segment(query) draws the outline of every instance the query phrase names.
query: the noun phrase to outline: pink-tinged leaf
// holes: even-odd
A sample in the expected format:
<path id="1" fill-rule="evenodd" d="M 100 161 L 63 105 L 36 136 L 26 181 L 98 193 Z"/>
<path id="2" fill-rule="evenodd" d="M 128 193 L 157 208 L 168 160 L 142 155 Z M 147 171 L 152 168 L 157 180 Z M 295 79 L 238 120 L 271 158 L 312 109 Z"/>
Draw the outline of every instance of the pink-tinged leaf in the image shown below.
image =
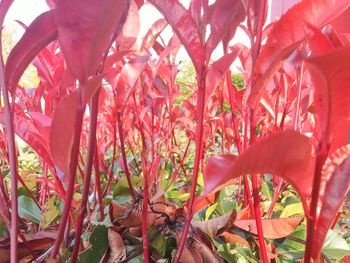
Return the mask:
<path id="1" fill-rule="evenodd" d="M 50 155 L 48 141 L 49 141 L 48 136 L 47 130 L 45 131 L 44 127 L 40 128 L 40 124 L 35 126 L 36 120 L 35 120 L 36 116 L 32 117 L 32 119 L 25 115 L 23 116 L 18 114 L 14 114 L 14 127 L 15 133 L 29 145 L 44 161 L 50 165 L 54 164 Z M 5 123 L 5 118 L 4 113 L 0 113 L 0 122 L 3 126 Z"/>
<path id="2" fill-rule="evenodd" d="M 165 1 L 163 0 L 150 0 L 151 3 L 160 11 L 171 26 L 174 31 L 184 46 L 191 59 L 196 70 L 197 74 L 200 74 L 205 60 L 205 53 L 201 35 L 197 25 L 192 16 L 190 12 L 183 7 L 178 1 L 174 0 Z"/>
<path id="3" fill-rule="evenodd" d="M 233 49 L 231 53 L 225 55 L 213 63 L 208 70 L 206 84 L 207 84 L 206 91 L 206 104 L 217 87 L 225 75 L 225 74 L 239 54 L 240 50 L 240 49 L 239 45 Z"/>
<path id="4" fill-rule="evenodd" d="M 321 251 L 323 243 L 328 231 L 332 224 L 345 198 L 350 186 L 350 147 L 349 145 L 336 151 L 326 162 L 323 168 L 323 172 L 322 173 L 325 178 L 325 185 L 320 197 L 321 205 L 319 214 L 317 218 L 313 249 L 313 257 L 316 258 L 319 256 L 319 251 Z"/>
<path id="5" fill-rule="evenodd" d="M 125 105 L 128 100 L 134 89 L 135 84 L 137 80 L 140 76 L 142 72 L 147 64 L 149 58 L 148 54 L 144 56 L 136 56 L 131 59 L 128 63 L 124 65 L 120 74 L 120 77 L 117 88 L 117 107 L 118 109 L 122 109 Z"/>
<path id="6" fill-rule="evenodd" d="M 350 19 L 350 6 L 348 9 L 339 16 L 333 21 L 331 23 L 332 27 L 336 30 L 336 32 L 340 34 L 345 33 L 350 33 L 350 29 L 348 25 L 349 25 Z"/>
<path id="7" fill-rule="evenodd" d="M 102 61 L 104 54 L 111 44 L 114 39 L 121 30 L 126 20 L 130 4 L 130 0 L 107 0 L 103 1 L 95 0 L 77 0 L 73 1 L 67 0 L 56 1 L 56 19 L 58 31 L 58 38 L 62 52 L 63 52 L 67 63 L 74 76 L 80 80 L 86 80 L 90 75 L 94 75 Z"/>
<path id="8" fill-rule="evenodd" d="M 257 173 L 261 174 L 268 173 L 280 176 L 293 186 L 298 192 L 303 202 L 305 210 L 307 211 L 306 201 L 311 192 L 314 171 L 314 158 L 312 154 L 312 148 L 310 139 L 303 135 L 292 130 L 285 131 L 276 133 L 260 141 L 256 142 L 244 153 L 238 157 L 230 157 L 229 155 L 219 156 L 214 156 L 209 159 L 205 170 L 204 177 L 205 186 L 204 193 L 198 199 L 196 203 L 202 200 L 207 195 L 220 190 L 231 183 L 233 179 L 242 175 Z"/>
<path id="9" fill-rule="evenodd" d="M 212 15 L 210 22 L 211 32 L 207 41 L 206 46 L 206 59 L 208 62 L 213 51 L 222 40 L 229 34 L 234 34 L 238 25 L 244 20 L 245 16 L 245 9 L 241 0 L 219 0 L 215 2 L 215 8 Z"/>
<path id="10" fill-rule="evenodd" d="M 55 0 L 45 0 L 47 5 L 50 9 L 55 9 Z"/>
<path id="11" fill-rule="evenodd" d="M 293 217 L 289 218 L 282 218 L 266 219 L 262 219 L 262 223 L 264 238 L 271 239 L 276 239 L 285 237 L 293 233 L 296 228 L 300 223 L 303 219 L 303 217 Z M 249 219 L 245 220 L 236 220 L 234 223 L 235 226 L 251 233 L 257 235 L 256 221 L 253 219 Z"/>
<path id="12" fill-rule="evenodd" d="M 71 151 L 73 143 L 74 132 L 76 111 L 78 102 L 78 94 L 76 90 L 68 96 L 62 99 L 57 105 L 55 110 L 51 128 L 50 137 L 50 149 L 54 164 L 63 172 L 65 177 L 68 173 L 69 175 L 69 171 L 71 156 Z M 101 81 L 101 76 L 88 80 L 83 88 L 84 90 L 84 94 L 83 103 L 87 103 L 93 95 L 98 89 Z"/>
<path id="13" fill-rule="evenodd" d="M 159 35 L 160 35 L 168 24 L 166 20 L 165 19 L 161 19 L 159 20 L 158 20 L 153 24 L 144 37 L 140 48 L 142 50 L 149 50 L 154 44 Z"/>
<path id="14" fill-rule="evenodd" d="M 256 69 L 257 81 L 255 86 L 249 98 L 249 104 L 253 106 L 257 103 L 262 93 L 265 92 L 265 88 L 272 77 L 282 64 L 285 59 L 290 56 L 292 52 L 296 49 L 305 38 L 312 33 L 309 28 L 310 25 L 320 28 L 329 23 L 349 7 L 350 5 L 349 1 L 345 0 L 305 0 L 290 9 L 276 22 L 267 39 L 266 43 L 263 47 L 257 61 Z"/>
<path id="15" fill-rule="evenodd" d="M 24 34 L 11 51 L 8 58 L 5 68 L 5 77 L 8 89 L 12 92 L 14 92 L 16 88 L 18 82 L 24 71 L 32 61 L 39 52 L 50 43 L 56 39 L 57 35 L 57 31 L 54 19 L 54 15 L 53 11 L 48 11 L 38 16 L 29 26 L 26 30 Z"/>
<path id="16" fill-rule="evenodd" d="M 128 50 L 133 47 L 133 46 L 136 42 L 140 29 L 140 21 L 139 10 L 137 5 L 134 0 L 132 0 L 130 4 L 128 15 L 121 33 L 118 37 L 117 40 L 118 46 L 119 44 L 119 49 L 124 50 Z"/>
<path id="17" fill-rule="evenodd" d="M 319 140 L 323 139 L 327 140 L 327 143 L 331 143 L 330 153 L 336 149 L 347 144 L 348 134 L 348 127 L 350 119 L 350 84 L 350 59 L 350 47 L 348 47 L 337 49 L 324 55 L 311 58 L 308 60 L 308 64 L 311 71 L 312 80 L 314 84 L 315 91 L 314 100 L 314 105 L 316 110 L 317 124 L 316 135 Z"/>
<path id="18" fill-rule="evenodd" d="M 202 19 L 201 13 L 203 9 L 202 10 L 204 0 L 192 0 L 190 4 L 190 5 L 189 9 L 192 15 L 198 26 L 200 26 Z"/>
<path id="19" fill-rule="evenodd" d="M 4 21 L 6 15 L 14 0 L 2 0 L 0 4 L 0 24 L 2 28 Z"/>

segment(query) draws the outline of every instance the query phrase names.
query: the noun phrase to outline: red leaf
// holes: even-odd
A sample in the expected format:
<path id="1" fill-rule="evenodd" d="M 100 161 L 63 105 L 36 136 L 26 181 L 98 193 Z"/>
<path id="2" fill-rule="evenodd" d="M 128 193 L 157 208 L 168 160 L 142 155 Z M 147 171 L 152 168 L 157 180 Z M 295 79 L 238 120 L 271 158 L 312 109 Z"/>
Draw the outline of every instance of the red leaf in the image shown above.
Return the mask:
<path id="1" fill-rule="evenodd" d="M 67 0 L 56 1 L 56 19 L 58 31 L 58 39 L 67 63 L 74 76 L 80 80 L 86 80 L 90 75 L 95 74 L 107 49 L 108 49 L 114 38 L 121 30 L 126 19 L 130 3 L 128 0 L 119 0 L 121 1 L 109 0 L 102 1 L 94 0 L 77 0 L 73 1 Z"/>
<path id="2" fill-rule="evenodd" d="M 349 59 L 350 55 L 350 47 L 345 47 L 333 51 L 321 56 L 314 57 L 308 60 L 315 89 L 314 104 L 316 108 L 317 112 L 318 123 L 317 136 L 319 140 L 323 138 L 327 140 L 331 145 L 330 153 L 335 149 L 339 148 L 347 143 L 348 135 L 348 127 L 350 115 L 350 84 L 350 70 L 349 72 L 350 63 Z"/>
<path id="3" fill-rule="evenodd" d="M 201 73 L 205 58 L 204 48 L 201 35 L 198 28 L 196 23 L 191 15 L 191 13 L 182 6 L 178 1 L 174 0 L 170 0 L 166 1 L 162 0 L 149 0 L 164 16 L 184 46 L 190 57 L 196 70 L 197 74 Z"/>
<path id="4" fill-rule="evenodd" d="M 350 147 L 348 146 L 342 148 L 335 152 L 329 160 L 327 160 L 323 169 L 323 173 L 325 177 L 326 182 L 320 197 L 321 201 L 321 206 L 319 214 L 317 218 L 313 249 L 313 257 L 317 258 L 322 248 L 323 243 L 328 231 L 332 224 L 334 219 L 344 200 L 349 189 L 350 183 Z"/>
<path id="5" fill-rule="evenodd" d="M 256 67 L 258 79 L 249 99 L 249 104 L 254 105 L 257 103 L 267 84 L 276 71 L 277 71 L 283 62 L 299 45 L 311 32 L 308 26 L 312 25 L 320 28 L 330 22 L 343 12 L 350 4 L 348 0 L 305 0 L 290 9 L 276 23 L 268 36 L 266 44 L 262 48 L 261 53 L 258 58 Z"/>
<path id="6" fill-rule="evenodd" d="M 303 217 L 293 217 L 291 218 L 282 218 L 266 219 L 262 219 L 262 222 L 264 237 L 268 239 L 276 239 L 285 237 L 289 235 L 293 232 L 303 219 Z M 236 220 L 234 223 L 235 226 L 251 233 L 257 235 L 256 221 L 253 219 L 246 220 Z"/>
<path id="7" fill-rule="evenodd" d="M 144 56 L 136 56 L 128 63 L 124 65 L 122 69 L 120 74 L 120 78 L 118 82 L 117 91 L 117 105 L 118 109 L 122 109 L 124 107 L 132 93 L 134 87 L 137 80 L 140 76 L 142 72 L 147 64 L 149 58 L 148 54 Z"/>
<path id="8" fill-rule="evenodd" d="M 0 4 L 0 24 L 2 28 L 3 24 L 3 23 L 6 15 L 14 0 L 2 0 Z"/>
<path id="9" fill-rule="evenodd" d="M 312 155 L 312 149 L 310 141 L 307 137 L 292 130 L 279 132 L 253 144 L 246 152 L 237 158 L 227 156 L 214 156 L 209 159 L 207 165 L 204 175 L 205 187 L 205 192 L 197 199 L 199 200 L 211 193 L 218 191 L 231 182 L 229 181 L 244 174 L 258 173 L 262 174 L 267 173 L 271 173 L 279 176 L 283 178 L 293 186 L 298 192 L 306 209 L 306 200 L 311 192 L 313 177 L 314 159 Z"/>
<path id="10" fill-rule="evenodd" d="M 117 41 L 120 45 L 120 49 L 124 50 L 128 50 L 133 47 L 133 46 L 136 42 L 140 29 L 140 23 L 139 10 L 137 5 L 134 0 L 132 0 L 130 4 L 128 15 L 123 28 L 122 33 L 117 39 Z"/>
<path id="11" fill-rule="evenodd" d="M 78 104 L 78 94 L 76 90 L 68 96 L 62 99 L 57 105 L 55 110 L 51 128 L 50 139 L 50 144 L 51 154 L 55 165 L 59 167 L 63 171 L 65 175 L 69 174 L 69 170 L 71 157 L 71 150 L 73 143 L 74 132 L 75 122 L 75 115 Z M 88 80 L 84 88 L 84 103 L 86 104 L 99 87 L 101 76 Z"/>
<path id="12" fill-rule="evenodd" d="M 213 13 L 210 22 L 211 32 L 207 41 L 206 46 L 206 60 L 209 61 L 211 55 L 214 49 L 216 48 L 220 41 L 222 41 L 225 36 L 230 33 L 231 34 L 235 32 L 238 25 L 244 20 L 245 16 L 245 9 L 241 0 L 217 0 L 214 5 L 215 5 Z"/>
<path id="13" fill-rule="evenodd" d="M 211 96 L 217 87 L 227 71 L 230 67 L 239 54 L 240 52 L 240 47 L 238 46 L 233 49 L 233 52 L 230 53 L 225 55 L 213 63 L 210 67 L 207 74 L 207 78 L 206 85 L 207 83 L 206 92 L 206 99 L 205 97 L 206 103 L 204 104 L 207 104 Z"/>
<path id="14" fill-rule="evenodd" d="M 24 71 L 32 61 L 35 57 L 43 48 L 56 39 L 57 33 L 56 26 L 54 20 L 54 15 L 53 11 L 48 11 L 38 16 L 29 26 L 26 30 L 24 34 L 11 51 L 8 58 L 5 68 L 5 76 L 8 89 L 12 92 L 14 92 L 16 88 L 18 82 L 20 78 Z"/>
<path id="15" fill-rule="evenodd" d="M 168 24 L 166 20 L 164 19 L 159 19 L 153 24 L 144 37 L 141 46 L 140 50 L 147 50 L 151 48 L 155 42 L 157 38 L 163 31 Z"/>
<path id="16" fill-rule="evenodd" d="M 13 119 L 14 117 L 14 125 L 15 133 L 21 138 L 46 162 L 50 165 L 53 165 L 52 160 L 49 152 L 48 141 L 48 126 L 43 127 L 39 127 L 34 124 L 37 123 L 36 118 L 41 118 L 40 113 L 37 113 L 33 115 L 31 120 L 29 117 L 18 115 L 20 114 L 14 114 Z M 4 113 L 0 113 L 0 122 L 3 126 L 5 124 L 5 120 Z"/>

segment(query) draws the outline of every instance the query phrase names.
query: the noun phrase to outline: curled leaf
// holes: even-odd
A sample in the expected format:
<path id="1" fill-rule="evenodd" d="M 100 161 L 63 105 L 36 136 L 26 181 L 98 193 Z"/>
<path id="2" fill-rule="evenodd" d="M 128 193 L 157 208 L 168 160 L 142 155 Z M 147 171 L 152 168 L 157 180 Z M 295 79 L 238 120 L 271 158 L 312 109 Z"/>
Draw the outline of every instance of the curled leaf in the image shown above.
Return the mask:
<path id="1" fill-rule="evenodd" d="M 38 16 L 30 25 L 29 25 L 24 34 L 11 51 L 7 60 L 5 67 L 5 76 L 7 87 L 11 92 L 15 91 L 17 84 L 20 78 L 25 70 L 39 52 L 50 43 L 56 39 L 57 35 L 57 28 L 55 24 L 54 15 L 54 11 L 48 11 Z"/>
<path id="2" fill-rule="evenodd" d="M 110 254 L 109 258 L 107 262 L 109 263 L 113 263 L 124 262 L 124 261 L 126 257 L 126 251 L 125 246 L 123 240 L 119 234 L 119 233 L 110 228 L 108 230 L 108 238 L 110 250 Z"/>

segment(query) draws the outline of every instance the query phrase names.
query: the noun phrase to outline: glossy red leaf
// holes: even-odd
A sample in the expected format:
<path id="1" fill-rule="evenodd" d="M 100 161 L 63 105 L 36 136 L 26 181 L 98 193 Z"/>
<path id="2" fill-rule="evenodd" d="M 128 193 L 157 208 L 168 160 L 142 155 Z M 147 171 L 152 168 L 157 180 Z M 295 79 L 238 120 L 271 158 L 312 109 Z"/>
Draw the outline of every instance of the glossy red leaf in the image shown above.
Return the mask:
<path id="1" fill-rule="evenodd" d="M 275 24 L 268 36 L 266 43 L 262 48 L 261 53 L 258 58 L 256 67 L 257 81 L 255 86 L 249 98 L 250 105 L 255 106 L 260 97 L 271 78 L 280 67 L 285 59 L 290 55 L 311 32 L 308 26 L 310 25 L 321 28 L 323 26 L 329 23 L 344 11 L 350 4 L 348 0 L 304 0 L 287 11 Z"/>
<path id="2" fill-rule="evenodd" d="M 316 109 L 316 113 L 318 129 L 316 129 L 316 136 L 320 139 L 325 139 L 327 143 L 331 143 L 331 147 L 330 152 L 346 144 L 348 139 L 348 129 L 350 114 L 350 110 L 349 106 L 350 102 L 350 60 L 346 59 L 350 57 L 350 47 L 345 47 L 333 51 L 323 55 L 311 58 L 308 61 L 315 90 L 314 101 L 314 105 Z"/>
<path id="3" fill-rule="evenodd" d="M 206 42 L 206 60 L 209 61 L 211 55 L 214 50 L 223 38 L 230 32 L 231 34 L 235 32 L 238 25 L 244 20 L 245 16 L 245 9 L 241 0 L 217 0 L 215 3 L 215 8 L 211 17 L 210 24 L 211 32 L 207 41 Z"/>
<path id="4" fill-rule="evenodd" d="M 91 75 L 95 74 L 107 49 L 111 46 L 112 41 L 122 29 L 123 25 L 126 20 L 130 3 L 130 0 L 119 0 L 121 1 L 109 0 L 102 1 L 94 0 L 77 0 L 75 1 L 65 0 L 56 1 L 56 19 L 58 31 L 58 40 L 62 51 L 69 68 L 72 72 L 74 76 L 80 80 L 86 80 Z"/>
<path id="5" fill-rule="evenodd" d="M 289 218 L 280 218 L 266 219 L 262 219 L 262 223 L 264 238 L 271 239 L 276 239 L 285 237 L 293 233 L 296 228 L 300 223 L 303 219 L 303 217 L 293 217 Z M 236 220 L 234 223 L 235 226 L 251 233 L 257 235 L 256 221 L 253 219 L 246 220 Z"/>
<path id="6" fill-rule="evenodd" d="M 57 105 L 54 114 L 51 128 L 50 137 L 50 147 L 51 153 L 54 163 L 65 175 L 69 174 L 69 170 L 71 157 L 71 151 L 73 143 L 74 132 L 76 111 L 78 102 L 78 94 L 76 90 L 68 96 L 62 99 Z M 85 87 L 83 87 L 84 93 L 83 103 L 87 103 L 96 91 L 98 90 L 101 78 L 101 76 L 96 77 L 87 81 Z"/>
<path id="7" fill-rule="evenodd" d="M 323 169 L 323 173 L 325 184 L 321 192 L 320 200 L 321 200 L 320 211 L 317 219 L 316 226 L 313 249 L 313 257 L 317 258 L 322 248 L 322 246 L 328 231 L 332 224 L 345 198 L 350 186 L 350 146 L 348 146 L 340 149 L 333 154 L 326 162 Z"/>
<path id="8" fill-rule="evenodd" d="M 50 43 L 56 39 L 57 35 L 57 31 L 54 19 L 54 15 L 53 11 L 49 11 L 40 15 L 29 25 L 24 34 L 11 51 L 8 58 L 5 68 L 5 77 L 7 86 L 10 91 L 14 92 L 16 88 L 18 82 L 23 73 L 28 66 L 39 52 Z"/>
<path id="9" fill-rule="evenodd" d="M 309 138 L 299 133 L 292 130 L 285 131 L 276 133 L 262 140 L 255 143 L 244 153 L 240 156 L 236 158 L 228 156 L 214 156 L 209 158 L 204 175 L 205 188 L 204 193 L 197 199 L 200 200 L 205 196 L 217 191 L 230 184 L 234 178 L 247 174 L 256 173 L 262 174 L 269 173 L 280 176 L 292 185 L 299 193 L 304 205 L 305 210 L 307 208 L 306 201 L 311 192 L 314 169 L 314 159 L 312 155 L 312 147 Z"/>
<path id="10" fill-rule="evenodd" d="M 40 128 L 41 127 L 36 127 L 35 122 L 36 124 L 35 116 L 31 118 L 23 116 L 14 113 L 13 119 L 14 117 L 14 127 L 15 133 L 29 145 L 42 159 L 50 165 L 53 165 L 49 150 L 48 143 L 48 134 L 44 127 Z M 5 126 L 5 117 L 4 113 L 0 113 L 0 123 Z"/>
<path id="11" fill-rule="evenodd" d="M 206 104 L 217 87 L 225 75 L 225 74 L 239 54 L 240 50 L 240 49 L 239 45 L 233 49 L 231 53 L 225 55 L 213 63 L 208 70 L 206 84 L 207 84 L 206 91 L 206 96 L 205 101 L 206 99 Z"/>
<path id="12" fill-rule="evenodd" d="M 192 61 L 196 71 L 199 75 L 201 73 L 205 58 L 205 53 L 204 49 L 203 42 L 200 32 L 197 25 L 190 12 L 183 7 L 178 1 L 174 0 L 165 1 L 163 0 L 150 0 L 151 3 L 160 11 L 171 26 L 178 38 L 180 39 Z"/>

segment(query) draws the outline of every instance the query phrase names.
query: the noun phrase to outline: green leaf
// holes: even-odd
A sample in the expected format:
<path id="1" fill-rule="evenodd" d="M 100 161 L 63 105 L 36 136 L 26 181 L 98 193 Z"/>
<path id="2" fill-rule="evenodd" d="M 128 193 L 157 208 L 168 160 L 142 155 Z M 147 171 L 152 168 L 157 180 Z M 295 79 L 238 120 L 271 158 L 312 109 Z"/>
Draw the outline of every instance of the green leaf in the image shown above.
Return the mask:
<path id="1" fill-rule="evenodd" d="M 189 193 L 183 193 L 177 190 L 173 190 L 173 191 L 168 192 L 165 194 L 168 199 L 172 199 L 182 201 L 187 201 L 189 197 Z"/>
<path id="2" fill-rule="evenodd" d="M 82 263 L 99 263 L 101 259 L 104 255 L 105 254 L 109 244 L 108 241 L 108 228 L 103 225 L 97 225 L 94 229 L 89 238 L 89 241 L 91 245 L 92 246 L 79 254 L 79 262 Z"/>
<path id="3" fill-rule="evenodd" d="M 40 225 L 40 226 L 42 229 L 46 229 L 60 214 L 60 210 L 58 208 L 55 204 L 56 196 L 52 196 L 45 204 L 44 211 L 41 216 Z"/>
<path id="4" fill-rule="evenodd" d="M 209 218 L 213 213 L 216 209 L 219 203 L 217 202 L 211 205 L 206 209 L 205 216 L 205 220 L 208 220 Z"/>
<path id="5" fill-rule="evenodd" d="M 113 195 L 115 196 L 126 195 L 130 195 L 130 192 L 126 176 L 123 176 L 119 181 L 113 191 Z M 131 176 L 131 180 L 133 187 L 140 187 L 142 186 L 142 182 L 139 176 Z"/>
<path id="6" fill-rule="evenodd" d="M 272 199 L 273 193 L 272 189 L 272 185 L 268 182 L 265 180 L 263 180 L 261 190 L 263 194 L 267 199 L 271 201 Z"/>
<path id="7" fill-rule="evenodd" d="M 238 263 L 236 262 L 243 263 L 256 263 L 258 262 L 255 258 L 253 254 L 249 249 L 241 247 L 240 245 L 236 244 L 223 244 L 225 245 L 220 245 L 218 248 L 218 252 L 220 256 L 224 258 L 227 262 L 232 263 Z"/>
<path id="8" fill-rule="evenodd" d="M 38 224 L 40 223 L 41 211 L 34 201 L 32 199 L 25 196 L 20 196 L 18 199 L 18 213 L 21 218 L 29 219 L 30 221 Z"/>
<path id="9" fill-rule="evenodd" d="M 285 218 L 297 215 L 304 215 L 304 212 L 303 207 L 301 202 L 297 203 L 294 203 L 286 206 L 282 212 L 280 216 L 280 218 Z"/>
<path id="10" fill-rule="evenodd" d="M 158 254 L 161 258 L 164 257 L 166 249 L 166 241 L 164 237 L 161 233 L 158 233 L 150 243 L 150 246 L 157 251 Z"/>
<path id="11" fill-rule="evenodd" d="M 277 248 L 276 251 L 279 255 L 279 262 L 286 262 L 291 263 L 300 261 L 301 259 L 304 255 L 305 250 L 305 246 L 303 243 L 292 240 L 286 238 L 282 239 L 276 240 L 276 244 Z M 297 238 L 304 241 L 306 237 L 306 226 L 304 225 L 299 225 L 295 231 L 293 232 L 292 237 Z"/>
<path id="12" fill-rule="evenodd" d="M 345 239 L 334 231 L 333 230 L 329 230 L 326 237 L 325 241 L 323 245 L 322 252 L 330 258 L 335 260 L 339 260 L 348 255 L 350 255 L 350 248 Z"/>

